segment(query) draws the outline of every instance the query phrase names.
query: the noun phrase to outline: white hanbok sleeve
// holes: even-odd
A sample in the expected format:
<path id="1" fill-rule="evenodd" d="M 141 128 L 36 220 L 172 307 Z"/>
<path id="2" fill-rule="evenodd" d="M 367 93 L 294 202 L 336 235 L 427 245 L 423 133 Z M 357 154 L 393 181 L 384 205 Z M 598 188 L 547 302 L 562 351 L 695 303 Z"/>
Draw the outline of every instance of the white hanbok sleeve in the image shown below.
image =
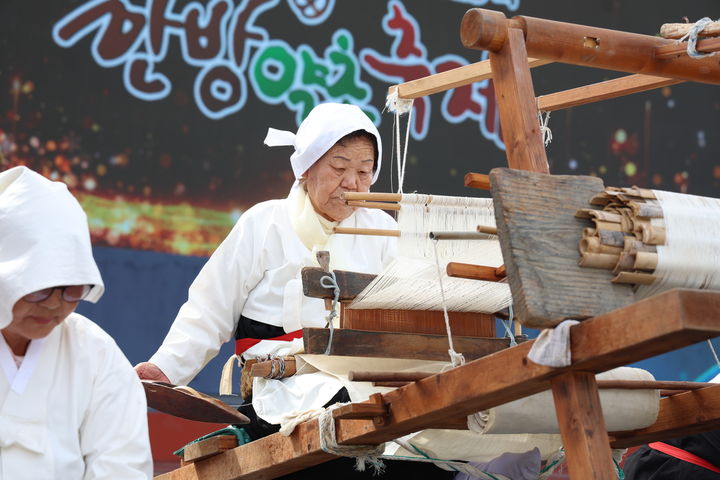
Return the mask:
<path id="1" fill-rule="evenodd" d="M 230 233 L 213 254 L 190 286 L 186 303 L 181 307 L 162 345 L 149 361 L 159 367 L 173 384 L 182 385 L 189 383 L 208 362 L 216 356 L 222 344 L 232 339 L 239 317 L 250 292 L 262 278 L 263 273 L 261 249 L 266 229 L 258 224 L 258 216 L 249 210 L 243 215 Z"/>
<path id="2" fill-rule="evenodd" d="M 152 460 L 147 423 L 147 407 L 145 394 L 141 384 L 131 365 L 114 342 L 109 337 L 107 341 L 95 346 L 96 350 L 93 360 L 94 365 L 86 366 L 95 374 L 86 380 L 92 383 L 92 391 L 89 405 L 80 427 L 80 447 L 85 465 L 83 480 L 149 479 L 153 476 Z"/>

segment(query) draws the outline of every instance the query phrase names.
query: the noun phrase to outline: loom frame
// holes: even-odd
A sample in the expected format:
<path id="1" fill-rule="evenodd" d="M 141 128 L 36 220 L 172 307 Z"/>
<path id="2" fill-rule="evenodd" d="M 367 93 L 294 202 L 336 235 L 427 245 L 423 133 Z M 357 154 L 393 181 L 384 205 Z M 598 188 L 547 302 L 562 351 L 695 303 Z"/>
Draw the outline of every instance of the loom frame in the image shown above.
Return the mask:
<path id="1" fill-rule="evenodd" d="M 672 290 L 585 321 L 571 328 L 572 365 L 561 369 L 537 365 L 526 358 L 533 341 L 529 341 L 422 380 L 334 411 L 338 444 L 380 443 L 425 428 L 463 428 L 465 415 L 551 388 L 566 452 L 569 475 L 572 479 L 614 480 L 616 476 L 609 446 L 619 448 L 720 428 L 720 384 L 662 399 L 657 422 L 644 430 L 608 433 L 605 427 L 594 374 L 720 335 L 720 291 Z M 648 36 L 525 17 L 506 18 L 502 13 L 481 9 L 470 9 L 461 23 L 461 38 L 465 47 L 490 50 L 490 59 L 480 67 L 476 64 L 392 87 L 405 99 L 442 91 L 483 79 L 477 72 L 489 66 L 495 84 L 509 168 L 549 173 L 538 121 L 538 104 L 545 110 L 580 105 L 688 80 L 720 84 L 720 67 L 701 60 L 694 62 L 682 54 L 657 58 L 673 41 Z M 187 465 L 157 477 L 162 480 L 273 478 L 336 458 L 319 449 L 318 421 L 312 420 L 300 424 L 290 437 L 275 434 Z M 554 61 L 631 72 L 630 76 L 535 99 L 528 55 L 542 63 Z M 603 51 L 607 45 L 622 52 L 614 58 Z M 586 39 L 600 39 L 600 46 L 586 45 Z M 587 55 L 587 48 L 594 48 L 595 55 Z"/>

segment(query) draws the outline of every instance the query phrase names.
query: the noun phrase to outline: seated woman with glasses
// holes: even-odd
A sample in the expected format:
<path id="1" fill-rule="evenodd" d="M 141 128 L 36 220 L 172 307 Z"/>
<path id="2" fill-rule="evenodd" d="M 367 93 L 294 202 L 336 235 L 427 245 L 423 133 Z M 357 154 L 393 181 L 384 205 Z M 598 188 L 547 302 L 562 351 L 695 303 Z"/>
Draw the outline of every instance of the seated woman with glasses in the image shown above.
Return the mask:
<path id="1" fill-rule="evenodd" d="M 86 215 L 63 183 L 50 181 L 25 167 L 16 167 L 0 173 L 0 371 L 0 478 L 17 479 L 146 479 L 153 475 L 147 426 L 145 394 L 131 366 L 111 337 L 88 319 L 74 312 L 80 300 L 97 301 L 105 289 L 92 255 Z"/>

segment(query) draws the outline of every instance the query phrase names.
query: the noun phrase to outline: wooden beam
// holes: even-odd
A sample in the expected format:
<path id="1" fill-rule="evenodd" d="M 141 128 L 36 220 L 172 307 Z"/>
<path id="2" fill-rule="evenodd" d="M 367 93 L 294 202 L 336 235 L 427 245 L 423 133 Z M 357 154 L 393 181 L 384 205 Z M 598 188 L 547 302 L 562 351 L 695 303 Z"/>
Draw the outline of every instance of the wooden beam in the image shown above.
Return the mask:
<path id="1" fill-rule="evenodd" d="M 635 74 L 594 84 L 584 86 L 537 97 L 539 110 L 544 112 L 553 111 L 587 104 L 662 87 L 683 83 L 683 80 L 673 79 L 662 77 Z"/>
<path id="2" fill-rule="evenodd" d="M 390 86 L 387 93 L 391 93 L 397 88 L 399 98 L 408 99 L 413 99 L 438 93 L 492 78 L 493 74 L 489 59 L 460 67 L 443 72 L 438 73 L 400 84 Z M 552 62 L 531 58 L 526 58 L 529 68 L 545 65 Z"/>
<path id="3" fill-rule="evenodd" d="M 675 39 L 679 39 L 685 36 L 694 27 L 694 23 L 669 23 L 661 25 L 660 34 L 664 38 Z M 720 35 L 720 21 L 716 21 L 708 24 L 698 33 L 698 37 L 711 37 Z"/>
<path id="4" fill-rule="evenodd" d="M 554 368 L 535 364 L 526 358 L 533 341 L 524 343 L 413 383 L 381 396 L 388 413 L 383 422 L 362 419 L 336 420 L 337 439 L 340 444 L 375 444 L 495 406 L 548 389 L 551 379 L 571 371 L 600 372 L 682 347 L 720 334 L 720 325 L 716 320 L 720 312 L 720 292 L 687 290 L 673 290 L 571 327 L 572 367 Z M 319 449 L 318 421 L 308 421 L 298 426 L 291 436 L 286 437 L 278 433 L 158 477 L 163 480 L 185 480 L 203 478 L 218 480 L 250 478 L 273 478 L 335 458 Z M 506 375 L 508 371 L 516 372 L 513 376 Z"/>
<path id="5" fill-rule="evenodd" d="M 591 480 L 615 480 L 617 476 L 614 466 L 597 387 L 594 374 L 589 372 L 574 371 L 552 378 L 551 383 L 556 413 L 566 455 L 566 462 L 570 478 L 579 478 Z"/>
<path id="6" fill-rule="evenodd" d="M 508 162 L 510 168 L 546 173 L 550 172 L 541 135 L 536 101 L 532 81 L 526 59 L 527 55 L 522 30 L 510 28 L 507 35 L 507 41 L 499 51 L 489 53 L 494 75 L 494 86 Z"/>
<path id="7" fill-rule="evenodd" d="M 684 55 L 670 60 L 656 57 L 657 48 L 676 44 L 675 41 L 654 36 L 638 34 L 523 16 L 507 19 L 499 12 L 475 8 L 468 11 L 463 18 L 461 25 L 461 38 L 463 45 L 469 48 L 499 52 L 510 39 L 509 31 L 521 28 L 525 42 L 525 49 L 529 57 L 577 65 L 695 81 L 705 83 L 720 84 L 720 65 L 714 57 L 694 59 Z"/>
<path id="8" fill-rule="evenodd" d="M 707 431 L 720 429 L 720 384 L 684 393 L 661 399 L 658 417 L 654 424 L 644 429 L 632 431 L 618 432 L 613 432 L 611 446 L 615 448 L 627 448 L 632 446 L 641 445 L 651 441 L 658 441 Z"/>
<path id="9" fill-rule="evenodd" d="M 499 274 L 498 268 L 494 267 L 485 266 L 455 262 L 449 262 L 446 267 L 446 272 L 448 276 L 453 277 L 494 282 L 498 282 L 505 278 L 506 275 Z"/>
<path id="10" fill-rule="evenodd" d="M 272 360 L 253 363 L 250 369 L 250 377 L 273 378 L 282 378 L 294 375 L 296 372 L 296 362 L 294 357 L 286 357 L 283 359 L 284 365 L 284 372 L 282 376 L 276 376 L 280 373 L 274 370 L 279 368 L 277 361 Z"/>
<path id="11" fill-rule="evenodd" d="M 662 59 L 666 59 L 676 57 L 683 55 L 687 55 L 687 43 L 683 42 L 684 43 L 676 43 L 655 48 L 655 58 Z M 700 53 L 710 53 L 720 51 L 720 38 L 714 38 L 710 39 L 700 39 L 696 44 L 696 50 Z"/>
<path id="12" fill-rule="evenodd" d="M 596 177 L 547 175 L 508 169 L 493 169 L 490 174 L 493 187 L 492 192 L 500 243 L 511 289 L 516 317 L 524 325 L 536 328 L 552 327 L 565 319 L 585 319 L 625 306 L 635 300 L 630 286 L 610 283 L 614 276 L 610 270 L 581 268 L 578 264 L 580 257 L 578 250 L 583 228 L 591 226 L 590 221 L 574 217 L 578 209 L 590 207 L 589 200 L 604 189 L 603 181 Z"/>
<path id="13" fill-rule="evenodd" d="M 237 437 L 233 435 L 217 435 L 185 446 L 183 454 L 183 462 L 188 463 L 201 460 L 216 455 L 224 451 L 237 447 Z"/>
<path id="14" fill-rule="evenodd" d="M 448 340 L 446 335 L 417 334 L 394 332 L 383 332 L 341 329 L 335 329 L 333 337 L 332 354 L 341 356 L 378 357 L 387 357 L 439 361 L 448 361 Z M 453 343 L 456 350 L 464 355 L 467 360 L 473 360 L 506 349 L 509 345 L 509 340 L 505 338 L 490 338 L 453 335 Z M 309 354 L 324 354 L 329 336 L 329 330 L 321 328 L 304 328 L 303 337 L 305 352 Z"/>

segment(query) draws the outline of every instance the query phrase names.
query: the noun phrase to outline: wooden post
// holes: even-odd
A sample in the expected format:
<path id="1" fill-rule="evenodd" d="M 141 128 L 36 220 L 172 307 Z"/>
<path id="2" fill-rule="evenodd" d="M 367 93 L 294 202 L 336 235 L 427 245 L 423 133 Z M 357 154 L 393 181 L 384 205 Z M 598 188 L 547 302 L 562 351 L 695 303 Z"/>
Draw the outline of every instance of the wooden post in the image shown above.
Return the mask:
<path id="1" fill-rule="evenodd" d="M 605 425 L 594 373 L 574 371 L 555 377 L 550 381 L 559 425 L 566 455 L 566 461 L 570 478 L 589 480 L 616 480 L 617 476 L 609 445 L 609 439 Z"/>
<path id="2" fill-rule="evenodd" d="M 505 144 L 508 163 L 511 168 L 546 173 L 550 173 L 540 130 L 537 105 L 529 69 L 522 30 L 508 27 L 506 40 L 503 47 L 496 52 L 490 52 L 490 59 L 494 76 L 493 82 L 501 121 L 503 139 Z"/>

